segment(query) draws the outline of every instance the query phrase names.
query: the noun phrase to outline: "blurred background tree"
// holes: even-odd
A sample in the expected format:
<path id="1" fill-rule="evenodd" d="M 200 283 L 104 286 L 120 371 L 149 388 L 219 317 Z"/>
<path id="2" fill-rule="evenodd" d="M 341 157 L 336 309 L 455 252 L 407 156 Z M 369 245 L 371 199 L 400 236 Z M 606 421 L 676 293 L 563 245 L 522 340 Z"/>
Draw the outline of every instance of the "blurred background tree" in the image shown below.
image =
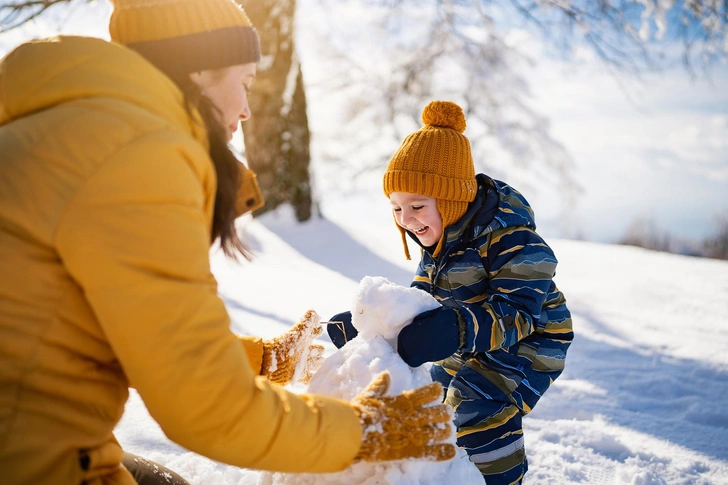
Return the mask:
<path id="1" fill-rule="evenodd" d="M 703 242 L 704 245 L 703 250 L 701 255 L 712 258 L 728 260 L 728 213 L 722 213 L 715 217 L 714 234 Z"/>
<path id="2" fill-rule="evenodd" d="M 237 0 L 244 8 L 260 35 L 262 59 L 258 66 L 258 72 L 249 101 L 253 117 L 242 124 L 245 143 L 245 154 L 249 165 L 257 174 L 266 202 L 262 212 L 274 209 L 284 203 L 291 203 L 298 221 L 305 221 L 311 217 L 312 203 L 309 142 L 310 138 L 305 92 L 301 67 L 296 50 L 294 33 L 296 0 Z"/>

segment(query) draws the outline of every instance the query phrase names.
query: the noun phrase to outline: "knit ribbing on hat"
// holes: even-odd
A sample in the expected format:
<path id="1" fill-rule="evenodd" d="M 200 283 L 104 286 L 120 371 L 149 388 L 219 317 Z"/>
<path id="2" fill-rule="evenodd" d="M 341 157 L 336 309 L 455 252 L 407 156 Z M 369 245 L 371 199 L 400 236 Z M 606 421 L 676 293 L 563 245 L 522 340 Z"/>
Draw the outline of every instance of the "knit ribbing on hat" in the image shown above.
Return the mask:
<path id="1" fill-rule="evenodd" d="M 393 192 L 404 192 L 418 194 L 438 199 L 469 202 L 474 199 L 477 188 L 477 183 L 474 179 L 449 177 L 437 174 L 417 172 L 404 170 L 390 170 L 385 173 L 383 182 L 384 191 L 387 196 Z"/>
<path id="2" fill-rule="evenodd" d="M 239 26 L 252 26 L 251 22 L 240 5 L 233 0 L 113 0 L 114 8 L 110 19 L 109 28 L 111 40 L 125 45 L 143 42 L 155 41 Z"/>
<path id="3" fill-rule="evenodd" d="M 128 47 L 136 51 L 164 72 L 190 73 L 205 70 L 214 70 L 230 66 L 260 61 L 260 51 L 258 34 L 251 26 L 239 26 L 162 40 L 129 44 Z"/>
<path id="4" fill-rule="evenodd" d="M 260 61 L 260 49 L 258 35 L 244 11 L 234 0 L 113 0 L 114 6 L 109 25 L 109 30 L 112 41 L 123 44 L 139 52 L 159 68 L 167 72 L 181 72 L 186 73 Z"/>

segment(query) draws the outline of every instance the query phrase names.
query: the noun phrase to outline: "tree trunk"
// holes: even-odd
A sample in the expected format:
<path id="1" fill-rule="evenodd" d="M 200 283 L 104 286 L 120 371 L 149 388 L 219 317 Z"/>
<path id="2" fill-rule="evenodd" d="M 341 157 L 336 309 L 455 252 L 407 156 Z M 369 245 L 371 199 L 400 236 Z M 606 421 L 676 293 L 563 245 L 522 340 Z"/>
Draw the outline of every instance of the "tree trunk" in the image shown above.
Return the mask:
<path id="1" fill-rule="evenodd" d="M 246 158 L 251 169 L 256 172 L 266 203 L 259 213 L 271 210 L 286 202 L 291 204 L 299 221 L 308 220 L 311 216 L 312 199 L 309 172 L 310 157 L 309 146 L 310 135 L 306 110 L 306 101 L 301 68 L 295 49 L 294 31 L 295 0 L 237 0 L 243 7 L 260 35 L 262 59 L 258 66 L 258 73 L 250 94 L 251 119 L 242 124 L 244 137 Z"/>

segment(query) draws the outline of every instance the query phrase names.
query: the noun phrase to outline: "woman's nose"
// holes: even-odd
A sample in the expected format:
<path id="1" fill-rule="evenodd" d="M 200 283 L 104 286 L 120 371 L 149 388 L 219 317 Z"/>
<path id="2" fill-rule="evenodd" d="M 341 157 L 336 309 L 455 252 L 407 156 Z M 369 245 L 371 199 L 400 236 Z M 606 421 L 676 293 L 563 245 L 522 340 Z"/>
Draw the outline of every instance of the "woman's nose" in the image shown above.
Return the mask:
<path id="1" fill-rule="evenodd" d="M 252 116 L 249 105 L 246 103 L 243 110 L 240 114 L 240 121 L 245 121 L 249 119 Z"/>

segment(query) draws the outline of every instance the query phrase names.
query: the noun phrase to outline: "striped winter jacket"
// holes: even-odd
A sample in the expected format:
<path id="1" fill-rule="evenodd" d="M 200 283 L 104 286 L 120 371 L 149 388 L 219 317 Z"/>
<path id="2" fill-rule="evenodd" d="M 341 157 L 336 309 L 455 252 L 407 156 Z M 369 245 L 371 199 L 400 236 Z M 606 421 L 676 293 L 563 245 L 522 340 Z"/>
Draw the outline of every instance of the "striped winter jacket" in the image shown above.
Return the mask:
<path id="1" fill-rule="evenodd" d="M 533 212 L 524 197 L 517 191 L 504 183 L 481 174 L 477 176 L 478 193 L 465 215 L 455 224 L 445 229 L 445 241 L 440 257 L 435 259 L 425 250 L 412 286 L 428 291 L 442 304 L 458 309 L 465 324 L 465 333 L 461 348 L 452 357 L 433 364 L 431 373 L 446 389 L 456 375 L 483 398 L 515 403 L 525 415 L 531 410 L 543 393 L 563 370 L 566 353 L 573 338 L 571 315 L 565 304 L 565 298 L 553 282 L 557 261 L 551 249 L 536 232 Z M 503 394 L 492 395 L 494 386 Z"/>

